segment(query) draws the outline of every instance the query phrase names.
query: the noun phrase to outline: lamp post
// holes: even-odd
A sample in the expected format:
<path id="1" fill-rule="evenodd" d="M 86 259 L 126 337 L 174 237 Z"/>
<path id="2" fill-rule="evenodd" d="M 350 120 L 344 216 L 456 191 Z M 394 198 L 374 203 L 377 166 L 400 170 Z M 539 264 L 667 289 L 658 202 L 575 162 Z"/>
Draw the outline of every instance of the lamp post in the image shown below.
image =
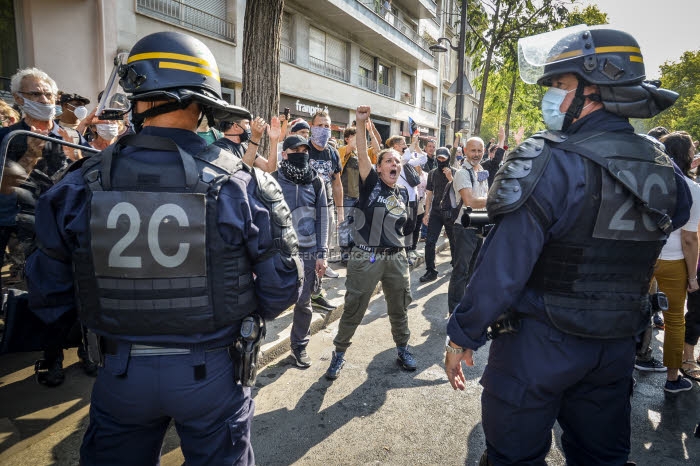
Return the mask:
<path id="1" fill-rule="evenodd" d="M 461 131 L 462 127 L 464 96 L 465 66 L 466 44 L 467 5 L 467 0 L 462 0 L 461 7 L 461 13 L 460 30 L 458 42 L 458 46 L 454 47 L 449 39 L 445 37 L 439 38 L 436 44 L 429 47 L 431 51 L 440 53 L 447 52 L 448 48 L 441 44 L 441 42 L 446 42 L 450 48 L 458 53 L 458 68 L 456 92 L 457 98 L 455 112 L 455 120 L 454 129 L 455 133 Z"/>

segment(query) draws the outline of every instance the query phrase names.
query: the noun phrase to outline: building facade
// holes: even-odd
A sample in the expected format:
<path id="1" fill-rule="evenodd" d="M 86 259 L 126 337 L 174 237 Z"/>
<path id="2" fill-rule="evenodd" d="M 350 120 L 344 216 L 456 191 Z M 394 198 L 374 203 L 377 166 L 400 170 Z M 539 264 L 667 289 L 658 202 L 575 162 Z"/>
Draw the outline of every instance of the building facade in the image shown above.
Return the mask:
<path id="1" fill-rule="evenodd" d="M 384 139 L 393 134 L 410 136 L 407 122 L 410 117 L 416 122 L 422 137 L 452 143 L 455 96 L 447 91 L 457 75 L 455 53 L 433 54 L 429 48 L 440 37 L 446 36 L 457 43 L 455 21 L 459 19 L 457 0 L 286 0 L 282 22 L 280 57 L 280 112 L 288 107 L 292 116 L 308 118 L 319 109 L 328 109 L 336 137 L 354 121 L 354 109 L 361 104 L 371 104 L 374 123 Z M 240 104 L 242 73 L 242 55 L 245 0 L 0 0 L 0 10 L 8 12 L 10 26 L 1 39 L 0 73 L 5 87 L 9 89 L 8 79 L 18 68 L 33 66 L 43 69 L 56 80 L 60 90 L 87 96 L 96 105 L 97 95 L 104 86 L 117 53 L 129 50 L 138 39 L 150 33 L 165 30 L 187 31 L 202 40 L 212 51 L 218 63 L 225 100 Z M 473 93 L 465 98 L 464 120 L 469 119 L 476 102 Z M 471 82 L 473 71 L 467 71 Z"/>

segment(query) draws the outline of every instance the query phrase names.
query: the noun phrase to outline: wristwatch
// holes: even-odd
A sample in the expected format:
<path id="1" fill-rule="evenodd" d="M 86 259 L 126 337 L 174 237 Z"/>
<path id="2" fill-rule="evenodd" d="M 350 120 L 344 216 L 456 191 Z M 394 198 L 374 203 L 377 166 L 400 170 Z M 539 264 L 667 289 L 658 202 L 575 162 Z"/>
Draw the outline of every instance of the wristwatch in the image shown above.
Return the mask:
<path id="1" fill-rule="evenodd" d="M 455 354 L 459 354 L 463 353 L 466 349 L 461 347 L 456 348 L 450 345 L 450 337 L 448 336 L 447 335 L 445 344 L 446 348 L 446 352 L 449 353 Z"/>

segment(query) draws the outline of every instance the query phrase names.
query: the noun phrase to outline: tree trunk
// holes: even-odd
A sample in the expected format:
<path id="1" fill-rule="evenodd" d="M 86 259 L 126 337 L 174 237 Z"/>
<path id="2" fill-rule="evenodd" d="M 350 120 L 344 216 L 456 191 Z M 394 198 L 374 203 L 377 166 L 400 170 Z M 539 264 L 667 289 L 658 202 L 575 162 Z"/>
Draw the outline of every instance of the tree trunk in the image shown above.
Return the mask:
<path id="1" fill-rule="evenodd" d="M 243 37 L 242 92 L 242 103 L 255 117 L 260 116 L 268 122 L 272 116 L 277 115 L 279 104 L 280 63 L 279 59 L 281 27 L 281 21 L 284 4 L 284 0 L 257 0 L 246 2 Z M 263 137 L 259 150 L 260 155 L 268 156 L 268 137 Z"/>
<path id="2" fill-rule="evenodd" d="M 508 139 L 510 134 L 509 130 L 511 118 L 511 114 L 514 100 L 514 96 L 517 82 L 518 71 L 513 72 L 510 90 L 507 110 L 506 117 L 505 129 L 506 139 L 505 144 L 508 145 Z"/>
<path id="3" fill-rule="evenodd" d="M 484 64 L 484 69 L 482 79 L 480 95 L 477 116 L 474 126 L 473 135 L 477 137 L 480 133 L 480 130 L 483 113 L 488 82 L 491 64 L 495 46 L 494 44 L 490 44 L 487 50 L 487 55 Z"/>

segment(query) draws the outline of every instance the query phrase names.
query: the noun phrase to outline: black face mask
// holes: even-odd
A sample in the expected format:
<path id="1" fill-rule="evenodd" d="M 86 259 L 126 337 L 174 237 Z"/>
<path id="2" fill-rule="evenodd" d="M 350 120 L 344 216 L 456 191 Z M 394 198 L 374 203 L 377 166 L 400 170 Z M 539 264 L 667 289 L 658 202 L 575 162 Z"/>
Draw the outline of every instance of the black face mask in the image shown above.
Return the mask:
<path id="1" fill-rule="evenodd" d="M 445 168 L 448 168 L 449 166 L 449 161 L 442 161 L 438 160 L 437 162 L 437 166 L 441 171 Z"/>
<path id="2" fill-rule="evenodd" d="M 300 169 L 304 169 L 308 166 L 309 156 L 308 152 L 304 152 L 300 153 L 287 153 L 287 159 L 290 164 Z"/>
<path id="3" fill-rule="evenodd" d="M 251 130 L 249 129 L 244 129 L 244 132 L 238 135 L 239 139 L 240 139 L 240 143 L 243 143 L 250 140 L 251 138 Z"/>

